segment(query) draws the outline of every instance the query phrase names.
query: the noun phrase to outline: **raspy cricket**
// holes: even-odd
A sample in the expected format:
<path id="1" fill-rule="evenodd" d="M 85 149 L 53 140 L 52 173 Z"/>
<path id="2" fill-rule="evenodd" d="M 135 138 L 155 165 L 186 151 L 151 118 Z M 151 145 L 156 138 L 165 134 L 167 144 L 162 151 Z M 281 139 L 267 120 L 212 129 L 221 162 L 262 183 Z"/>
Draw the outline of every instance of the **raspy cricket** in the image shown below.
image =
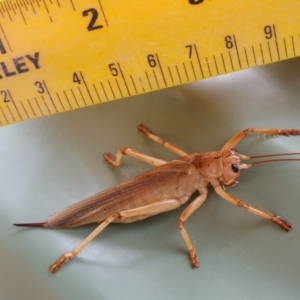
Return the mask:
<path id="1" fill-rule="evenodd" d="M 196 269 L 199 265 L 197 255 L 191 239 L 184 226 L 185 221 L 204 203 L 207 196 L 209 186 L 211 186 L 220 197 L 232 204 L 249 212 L 272 222 L 287 232 L 291 230 L 291 225 L 280 217 L 248 205 L 225 191 L 225 186 L 235 186 L 241 170 L 246 169 L 258 164 L 279 161 L 299 161 L 299 158 L 281 158 L 288 156 L 299 155 L 300 153 L 294 153 L 272 154 L 256 156 L 248 156 L 238 153 L 235 147 L 243 138 L 250 134 L 256 134 L 268 136 L 300 136 L 300 129 L 248 128 L 237 133 L 218 151 L 212 152 L 187 154 L 177 147 L 167 142 L 155 135 L 145 125 L 140 124 L 137 129 L 147 137 L 157 142 L 169 150 L 177 154 L 179 158 L 168 162 L 154 157 L 148 156 L 132 149 L 125 147 L 119 149 L 115 158 L 109 153 L 104 153 L 104 159 L 115 167 L 120 166 L 123 155 L 128 155 L 155 166 L 154 168 L 125 182 L 91 196 L 64 209 L 50 216 L 46 222 L 14 224 L 15 226 L 36 227 L 42 227 L 56 229 L 73 228 L 92 223 L 99 223 L 95 230 L 74 249 L 61 255 L 49 268 L 51 272 L 55 273 L 67 262 L 73 258 L 107 226 L 111 223 L 126 223 L 144 219 L 151 216 L 176 209 L 187 202 L 194 192 L 198 191 L 199 195 L 184 209 L 178 220 L 178 227 L 188 251 L 192 267 Z M 258 158 L 268 158 L 263 160 L 253 162 L 246 164 L 241 161 Z"/>

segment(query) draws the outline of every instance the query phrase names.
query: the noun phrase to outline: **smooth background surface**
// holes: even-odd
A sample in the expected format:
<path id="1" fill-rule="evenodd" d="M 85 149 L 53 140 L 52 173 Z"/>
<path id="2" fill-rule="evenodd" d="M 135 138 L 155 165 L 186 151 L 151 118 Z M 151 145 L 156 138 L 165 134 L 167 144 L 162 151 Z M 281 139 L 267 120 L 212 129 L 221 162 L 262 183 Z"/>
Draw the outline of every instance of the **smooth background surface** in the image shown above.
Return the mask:
<path id="1" fill-rule="evenodd" d="M 262 165 L 243 171 L 239 185 L 227 190 L 248 203 L 281 215 L 292 223 L 293 231 L 286 233 L 272 223 L 260 219 L 225 202 L 211 191 L 206 203 L 189 219 L 186 225 L 195 242 L 201 265 L 196 271 L 191 269 L 185 247 L 177 228 L 177 219 L 183 208 L 136 223 L 125 225 L 111 225 L 74 259 L 55 275 L 50 274 L 47 268 L 60 254 L 71 249 L 93 230 L 94 226 L 71 230 L 21 229 L 11 226 L 15 222 L 44 221 L 47 216 L 78 200 L 125 180 L 150 168 L 144 163 L 126 157 L 121 168 L 115 170 L 102 160 L 102 154 L 107 151 L 114 153 L 119 147 L 129 146 L 142 152 L 168 160 L 177 157 L 145 138 L 135 128 L 142 121 L 155 132 L 188 152 L 218 150 L 236 132 L 247 127 L 300 128 L 300 58 L 218 77 L 158 92 L 5 127 L 0 129 L 0 206 L 0 286 L 0 299 L 217 299 L 299 299 L 300 259 L 299 255 L 300 237 L 300 211 L 299 188 L 300 163 L 282 163 Z M 246 154 L 255 154 L 300 151 L 300 137 L 267 139 L 252 137 L 238 146 L 238 150 Z"/>

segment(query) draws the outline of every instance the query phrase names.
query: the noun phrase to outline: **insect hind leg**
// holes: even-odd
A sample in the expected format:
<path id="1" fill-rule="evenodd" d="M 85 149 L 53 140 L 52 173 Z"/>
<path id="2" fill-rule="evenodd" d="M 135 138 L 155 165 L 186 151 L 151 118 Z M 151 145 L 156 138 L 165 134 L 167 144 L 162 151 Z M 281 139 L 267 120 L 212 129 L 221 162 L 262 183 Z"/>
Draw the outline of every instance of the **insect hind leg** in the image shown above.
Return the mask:
<path id="1" fill-rule="evenodd" d="M 144 206 L 113 214 L 104 221 L 89 235 L 76 247 L 71 251 L 65 253 L 60 256 L 49 268 L 50 272 L 55 273 L 66 263 L 71 259 L 75 258 L 84 247 L 86 246 L 112 222 L 131 222 L 155 215 L 164 212 L 176 209 L 181 205 L 179 201 L 175 199 L 168 199 L 149 204 Z"/>
<path id="2" fill-rule="evenodd" d="M 166 161 L 153 157 L 144 154 L 132 149 L 127 147 L 123 147 L 118 150 L 115 158 L 109 153 L 105 153 L 103 156 L 106 161 L 112 165 L 118 168 L 121 164 L 121 160 L 123 155 L 127 155 L 138 159 L 155 166 L 159 166 L 164 164 L 167 162 Z"/>

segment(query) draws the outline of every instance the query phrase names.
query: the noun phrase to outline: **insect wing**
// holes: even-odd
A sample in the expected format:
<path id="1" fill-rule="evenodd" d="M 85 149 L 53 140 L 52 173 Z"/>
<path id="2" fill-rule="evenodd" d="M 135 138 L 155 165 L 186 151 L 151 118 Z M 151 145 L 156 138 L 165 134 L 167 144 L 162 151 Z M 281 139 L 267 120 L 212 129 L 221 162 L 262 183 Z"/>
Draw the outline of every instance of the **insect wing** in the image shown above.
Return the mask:
<path id="1" fill-rule="evenodd" d="M 52 228 L 70 228 L 79 226 L 90 223 L 99 223 L 115 213 L 139 207 L 161 200 L 174 198 L 182 196 L 179 187 L 185 185 L 184 193 L 186 193 L 186 181 L 191 178 L 192 172 L 195 172 L 195 167 L 187 162 L 176 160 L 152 169 L 125 182 L 91 196 L 64 209 L 49 217 L 47 221 L 48 226 Z"/>

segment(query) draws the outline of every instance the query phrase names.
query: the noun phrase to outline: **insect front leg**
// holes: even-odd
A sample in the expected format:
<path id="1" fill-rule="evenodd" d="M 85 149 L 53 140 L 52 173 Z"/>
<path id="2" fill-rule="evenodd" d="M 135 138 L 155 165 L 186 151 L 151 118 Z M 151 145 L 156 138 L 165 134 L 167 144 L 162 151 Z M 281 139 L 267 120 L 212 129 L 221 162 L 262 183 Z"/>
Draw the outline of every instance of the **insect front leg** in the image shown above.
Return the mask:
<path id="1" fill-rule="evenodd" d="M 49 270 L 53 273 L 57 272 L 61 267 L 71 259 L 76 257 L 82 249 L 86 246 L 100 233 L 112 222 L 132 222 L 138 220 L 164 212 L 172 210 L 178 208 L 181 204 L 178 200 L 174 199 L 169 199 L 167 200 L 159 201 L 148 205 L 125 211 L 113 214 L 104 221 L 85 239 L 76 247 L 71 251 L 65 253 L 60 256 L 54 263 L 50 265 Z"/>
<path id="2" fill-rule="evenodd" d="M 236 134 L 222 147 L 221 151 L 225 150 L 229 150 L 235 148 L 236 145 L 245 137 L 250 133 L 266 135 L 272 135 L 276 136 L 279 135 L 288 137 L 289 136 L 296 136 L 300 135 L 300 130 L 298 129 L 281 129 L 283 130 L 272 128 L 248 128 L 246 129 L 241 131 Z"/>
<path id="3" fill-rule="evenodd" d="M 159 137 L 153 134 L 149 128 L 143 124 L 139 124 L 141 125 L 138 125 L 137 129 L 141 132 L 147 137 L 158 143 L 167 149 L 179 155 L 180 157 L 183 156 L 187 155 L 187 153 L 182 150 Z"/>
<path id="4" fill-rule="evenodd" d="M 244 203 L 239 199 L 225 192 L 221 187 L 222 186 L 214 186 L 214 188 L 217 194 L 225 200 L 232 204 L 236 205 L 238 207 L 245 209 L 249 212 L 261 217 L 269 220 L 275 224 L 279 225 L 282 229 L 286 231 L 290 231 L 292 227 L 286 220 L 282 220 L 280 217 L 273 214 L 256 208 L 248 205 Z"/>
<path id="5" fill-rule="evenodd" d="M 137 151 L 130 148 L 124 147 L 118 150 L 115 158 L 109 153 L 105 153 L 103 156 L 106 161 L 112 165 L 118 168 L 121 164 L 121 159 L 123 155 L 127 155 L 138 159 L 155 166 L 159 166 L 164 164 L 167 162 L 166 161 L 153 157 L 143 154 Z"/>
<path id="6" fill-rule="evenodd" d="M 192 213 L 196 211 L 204 202 L 207 196 L 207 188 L 204 188 L 199 191 L 201 195 L 197 197 L 183 212 L 178 220 L 178 226 L 184 241 L 188 249 L 191 262 L 193 268 L 195 268 L 199 267 L 199 264 L 197 255 L 193 244 L 186 230 L 183 225 L 184 223 Z"/>

